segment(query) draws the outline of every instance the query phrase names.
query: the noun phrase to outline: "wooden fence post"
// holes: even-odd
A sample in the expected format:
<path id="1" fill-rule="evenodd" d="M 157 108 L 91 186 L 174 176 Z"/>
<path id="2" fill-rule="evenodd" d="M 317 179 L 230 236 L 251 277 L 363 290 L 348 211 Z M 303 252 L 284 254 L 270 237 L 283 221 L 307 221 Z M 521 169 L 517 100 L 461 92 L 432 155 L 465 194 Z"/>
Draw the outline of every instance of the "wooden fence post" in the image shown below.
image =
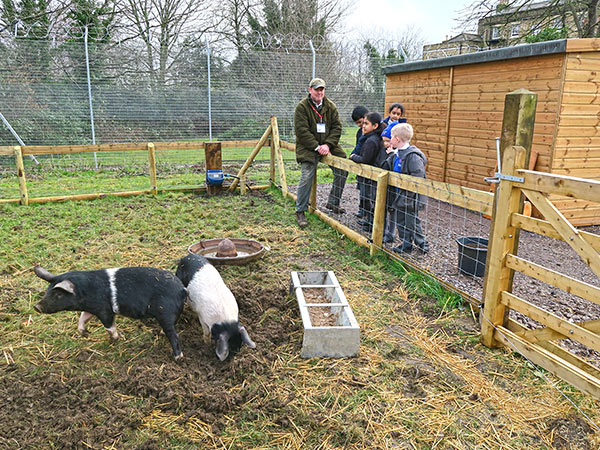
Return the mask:
<path id="1" fill-rule="evenodd" d="M 388 177 L 389 172 L 386 171 L 379 174 L 377 178 L 377 183 L 376 198 L 374 212 L 374 218 L 372 234 L 372 242 L 370 250 L 371 256 L 374 255 L 383 244 L 383 237 L 385 225 L 386 201 L 387 197 Z"/>
<path id="2" fill-rule="evenodd" d="M 512 212 L 523 212 L 523 201 L 521 193 L 517 195 L 517 206 L 511 209 L 512 182 L 509 186 L 507 181 L 501 181 L 494 198 L 486 264 L 483 293 L 485 320 L 482 321 L 482 343 L 490 347 L 500 345 L 494 338 L 492 325 L 505 324 L 507 310 L 499 303 L 500 291 L 505 290 L 512 293 L 514 271 L 506 268 L 504 258 L 508 252 L 517 253 L 520 229 L 511 228 L 511 232 L 507 232 Z M 519 89 L 506 95 L 500 143 L 500 155 L 502 163 L 501 169 L 504 175 L 509 175 L 508 171 L 523 168 L 531 153 L 537 101 L 537 94 L 525 89 Z M 523 164 L 505 157 L 508 150 L 516 145 L 520 146 L 523 150 Z M 502 200 L 499 195 L 503 184 L 509 189 L 510 194 L 504 193 Z M 508 242 L 497 242 L 504 239 L 509 239 L 510 247 L 502 253 L 502 248 L 507 248 Z M 496 279 L 499 275 L 506 276 L 505 280 Z M 520 151 L 513 156 L 520 156 Z"/>
<path id="3" fill-rule="evenodd" d="M 502 345 L 494 338 L 494 326 L 500 325 L 506 326 L 508 309 L 501 303 L 501 295 L 503 291 L 511 292 L 512 286 L 513 270 L 506 266 L 506 256 L 512 252 L 516 246 L 517 234 L 517 228 L 511 225 L 512 214 L 520 212 L 522 205 L 521 192 L 516 181 L 501 180 L 495 199 L 496 207 L 493 215 L 489 241 L 483 297 L 484 301 L 483 318 L 481 326 L 481 342 L 488 347 L 493 347 Z M 516 176 L 517 170 L 525 168 L 525 148 L 518 146 L 513 146 L 505 149 L 502 164 L 503 175 Z"/>
<path id="4" fill-rule="evenodd" d="M 275 187 L 276 183 L 276 155 L 275 142 L 273 132 L 270 139 L 270 167 L 269 165 L 270 170 L 269 175 L 270 185 Z M 279 135 L 277 138 L 279 139 Z"/>
<path id="5" fill-rule="evenodd" d="M 148 143 L 147 145 L 148 151 L 149 165 L 150 183 L 150 187 L 153 195 L 157 195 L 157 175 L 156 166 L 155 145 L 152 143 Z"/>
<path id="6" fill-rule="evenodd" d="M 272 132 L 271 137 L 279 170 L 279 175 L 282 188 L 282 192 L 285 197 L 289 191 L 287 183 L 285 168 L 282 152 L 280 146 L 279 132 L 278 128 L 278 124 L 276 116 L 271 116 L 271 126 Z"/>
<path id="7" fill-rule="evenodd" d="M 204 142 L 205 154 L 205 167 L 208 175 L 208 170 L 222 170 L 221 142 Z M 219 193 L 223 187 L 220 185 L 211 185 L 207 183 L 206 187 L 207 191 L 207 194 L 212 195 Z"/>
<path id="8" fill-rule="evenodd" d="M 515 145 L 525 148 L 525 161 L 529 162 L 531 153 L 537 102 L 537 94 L 525 89 L 519 89 L 506 95 L 500 143 L 501 161 L 506 149 Z M 515 235 L 513 253 L 517 254 L 519 241 L 520 229 L 517 229 Z M 524 199 L 522 196 L 520 202 L 517 212 L 523 213 L 524 207 Z M 512 290 L 514 271 L 511 271 L 510 276 L 509 289 Z M 490 237 L 493 232 L 493 219 L 490 230 Z"/>
<path id="9" fill-rule="evenodd" d="M 20 195 L 20 203 L 23 205 L 28 205 L 29 203 L 24 166 L 22 154 L 22 150 L 20 146 L 15 146 L 14 149 L 19 187 Z"/>

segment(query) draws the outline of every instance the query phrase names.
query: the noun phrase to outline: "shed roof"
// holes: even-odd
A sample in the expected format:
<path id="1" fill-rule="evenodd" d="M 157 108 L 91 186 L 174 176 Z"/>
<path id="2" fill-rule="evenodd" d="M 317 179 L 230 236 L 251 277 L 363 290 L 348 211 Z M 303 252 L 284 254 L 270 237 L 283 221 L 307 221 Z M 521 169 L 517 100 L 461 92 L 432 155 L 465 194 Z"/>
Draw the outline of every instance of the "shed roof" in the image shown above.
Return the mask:
<path id="1" fill-rule="evenodd" d="M 562 39 L 531 44 L 524 44 L 503 48 L 453 56 L 420 61 L 398 64 L 381 68 L 384 74 L 389 74 L 438 68 L 502 60 L 548 54 L 563 53 L 567 51 L 567 39 Z"/>

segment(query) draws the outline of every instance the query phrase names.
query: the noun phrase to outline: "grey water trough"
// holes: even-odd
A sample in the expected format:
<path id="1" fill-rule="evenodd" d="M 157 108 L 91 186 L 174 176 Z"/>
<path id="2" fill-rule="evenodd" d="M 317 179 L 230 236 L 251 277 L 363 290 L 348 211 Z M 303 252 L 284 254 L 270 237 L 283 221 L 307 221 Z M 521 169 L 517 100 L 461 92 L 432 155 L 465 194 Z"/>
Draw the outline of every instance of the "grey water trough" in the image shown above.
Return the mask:
<path id="1" fill-rule="evenodd" d="M 324 271 L 320 272 L 291 272 L 291 289 L 296 295 L 302 320 L 304 331 L 301 356 L 306 358 L 315 357 L 349 357 L 358 355 L 360 350 L 360 328 L 357 322 L 337 279 L 332 271 Z"/>

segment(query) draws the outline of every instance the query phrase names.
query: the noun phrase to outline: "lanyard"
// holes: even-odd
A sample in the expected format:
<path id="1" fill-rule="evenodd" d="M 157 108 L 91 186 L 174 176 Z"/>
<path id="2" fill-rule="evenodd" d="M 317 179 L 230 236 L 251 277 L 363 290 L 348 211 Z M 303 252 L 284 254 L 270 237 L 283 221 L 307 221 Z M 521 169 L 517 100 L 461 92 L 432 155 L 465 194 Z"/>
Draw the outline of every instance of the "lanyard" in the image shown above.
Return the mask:
<path id="1" fill-rule="evenodd" d="M 321 123 L 323 123 L 323 115 L 318 112 L 314 107 L 313 105 L 309 103 L 310 106 L 317 115 L 319 118 Z"/>

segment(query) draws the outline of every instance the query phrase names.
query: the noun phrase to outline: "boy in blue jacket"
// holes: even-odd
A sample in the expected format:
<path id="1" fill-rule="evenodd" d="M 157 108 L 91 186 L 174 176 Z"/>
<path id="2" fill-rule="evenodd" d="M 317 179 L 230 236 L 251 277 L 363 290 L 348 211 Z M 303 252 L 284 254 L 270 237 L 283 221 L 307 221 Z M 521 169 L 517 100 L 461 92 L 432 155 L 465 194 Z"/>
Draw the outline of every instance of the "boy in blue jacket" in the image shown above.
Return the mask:
<path id="1" fill-rule="evenodd" d="M 416 246 L 423 254 L 429 252 L 429 247 L 422 229 L 421 222 L 418 216 L 419 210 L 424 208 L 426 200 L 422 195 L 399 188 L 392 203 L 396 211 L 396 223 L 401 244 L 391 249 L 397 253 L 404 254 L 411 253 Z M 410 140 L 413 136 L 413 127 L 407 123 L 400 123 L 391 129 L 391 145 L 398 150 L 395 154 L 390 154 L 383 166 L 383 168 L 404 174 L 424 178 L 426 177 L 425 167 L 427 163 L 427 158 L 420 149 L 410 144 Z"/>

